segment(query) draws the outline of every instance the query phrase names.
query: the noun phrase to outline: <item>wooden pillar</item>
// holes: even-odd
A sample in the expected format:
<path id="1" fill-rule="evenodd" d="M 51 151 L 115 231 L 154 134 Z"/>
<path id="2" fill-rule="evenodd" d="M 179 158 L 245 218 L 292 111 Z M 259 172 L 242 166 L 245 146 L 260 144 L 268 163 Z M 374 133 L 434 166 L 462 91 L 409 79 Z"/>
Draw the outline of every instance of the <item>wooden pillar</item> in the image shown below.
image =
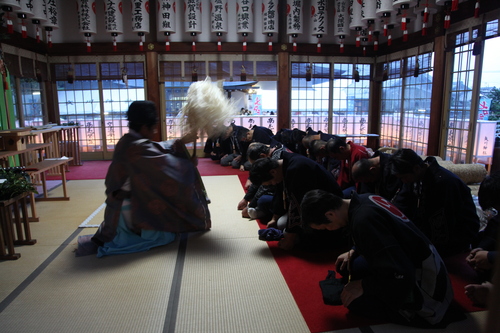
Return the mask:
<path id="1" fill-rule="evenodd" d="M 380 111 L 381 105 L 381 97 L 382 85 L 381 81 L 372 80 L 370 88 L 370 103 L 369 110 L 370 110 L 368 126 L 368 133 L 373 134 L 380 134 L 380 119 L 381 115 Z M 380 148 L 380 137 L 367 137 L 367 146 L 373 149 L 374 151 Z"/>
<path id="2" fill-rule="evenodd" d="M 160 119 L 157 132 L 154 138 L 155 141 L 159 141 L 163 140 L 161 137 L 161 132 L 159 126 L 165 122 L 162 121 L 161 110 L 162 108 L 160 94 L 160 87 L 158 79 L 158 53 L 152 51 L 146 53 L 146 88 L 147 86 L 146 94 L 146 99 L 153 102 L 155 104 L 158 111 L 158 119 Z"/>
<path id="3" fill-rule="evenodd" d="M 59 106 L 57 104 L 56 106 L 55 98 L 54 94 L 58 92 L 54 92 L 54 88 L 56 85 L 56 81 L 52 82 L 48 81 L 45 81 L 44 84 L 46 102 L 47 118 L 48 122 L 51 123 L 60 124 L 59 110 Z"/>
<path id="4" fill-rule="evenodd" d="M 429 124 L 429 131 L 427 153 L 428 156 L 435 156 L 439 155 L 441 144 L 441 129 L 443 120 L 444 108 L 444 96 L 446 80 L 446 61 L 445 42 L 446 36 L 440 36 L 435 38 L 434 45 L 434 55 L 433 78 L 430 117 Z"/>
<path id="5" fill-rule="evenodd" d="M 289 52 L 278 52 L 278 60 L 279 70 L 278 74 L 277 95 L 277 103 L 278 107 L 277 114 L 277 123 L 276 132 L 283 128 L 290 128 L 291 118 L 291 81 L 289 73 L 290 72 L 289 65 Z"/>

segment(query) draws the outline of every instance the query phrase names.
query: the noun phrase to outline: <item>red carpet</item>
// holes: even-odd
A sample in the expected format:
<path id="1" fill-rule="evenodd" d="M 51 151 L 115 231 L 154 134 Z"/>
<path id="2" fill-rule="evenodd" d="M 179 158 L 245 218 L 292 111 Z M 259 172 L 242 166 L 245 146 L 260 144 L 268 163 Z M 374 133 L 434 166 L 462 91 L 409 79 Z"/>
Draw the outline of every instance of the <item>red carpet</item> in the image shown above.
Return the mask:
<path id="1" fill-rule="evenodd" d="M 319 281 L 324 280 L 329 270 L 333 269 L 336 253 L 290 253 L 277 248 L 277 242 L 268 242 L 270 249 L 311 332 L 321 332 L 372 325 L 381 323 L 351 314 L 342 306 L 330 306 L 323 303 Z M 474 281 L 474 273 L 465 263 L 463 255 L 446 261 L 452 281 L 457 304 L 466 312 L 470 312 L 482 310 L 481 308 L 474 307 L 464 293 L 464 286 Z M 68 180 L 89 179 L 104 179 L 109 165 L 110 161 L 84 161 L 83 166 L 70 166 L 70 170 L 67 174 Z M 227 167 L 223 167 L 208 158 L 198 158 L 198 168 L 201 176 L 238 175 L 243 186 L 246 182 L 248 173 Z M 266 227 L 260 223 L 261 228 Z"/>

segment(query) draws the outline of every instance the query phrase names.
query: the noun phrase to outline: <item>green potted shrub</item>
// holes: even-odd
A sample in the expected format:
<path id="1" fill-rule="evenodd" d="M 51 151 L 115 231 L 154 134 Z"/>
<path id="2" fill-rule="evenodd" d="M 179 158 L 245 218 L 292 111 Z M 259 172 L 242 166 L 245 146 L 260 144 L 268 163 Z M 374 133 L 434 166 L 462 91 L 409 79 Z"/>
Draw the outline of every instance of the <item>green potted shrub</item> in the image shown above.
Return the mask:
<path id="1" fill-rule="evenodd" d="M 34 185 L 31 181 L 30 177 L 24 170 L 24 168 L 18 167 L 13 168 L 0 168 L 0 200 L 8 200 L 17 196 L 24 193 L 38 193 Z"/>

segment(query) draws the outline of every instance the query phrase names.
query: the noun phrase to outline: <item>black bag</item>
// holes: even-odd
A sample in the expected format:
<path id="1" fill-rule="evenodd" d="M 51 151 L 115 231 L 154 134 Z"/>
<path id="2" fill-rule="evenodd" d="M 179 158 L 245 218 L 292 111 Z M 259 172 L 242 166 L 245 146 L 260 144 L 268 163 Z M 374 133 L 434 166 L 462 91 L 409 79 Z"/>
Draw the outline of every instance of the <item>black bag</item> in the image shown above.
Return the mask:
<path id="1" fill-rule="evenodd" d="M 330 271 L 329 269 L 326 279 L 319 282 L 321 290 L 322 290 L 323 300 L 326 305 L 342 305 L 341 297 L 340 296 L 343 290 L 345 284 L 341 279 L 335 278 L 335 271 Z"/>

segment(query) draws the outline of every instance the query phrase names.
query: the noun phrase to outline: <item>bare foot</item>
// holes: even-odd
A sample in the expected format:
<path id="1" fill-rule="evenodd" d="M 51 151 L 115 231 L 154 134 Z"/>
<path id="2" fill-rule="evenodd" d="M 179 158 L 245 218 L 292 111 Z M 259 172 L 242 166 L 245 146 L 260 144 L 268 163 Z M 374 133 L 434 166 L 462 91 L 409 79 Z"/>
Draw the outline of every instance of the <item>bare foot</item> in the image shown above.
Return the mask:
<path id="1" fill-rule="evenodd" d="M 248 209 L 246 206 L 242 211 L 242 217 L 245 218 L 250 218 L 249 214 L 248 213 Z"/>
<path id="2" fill-rule="evenodd" d="M 468 298 L 472 301 L 474 305 L 482 307 L 486 307 L 489 293 L 490 293 L 493 286 L 490 282 L 485 282 L 482 284 L 472 284 L 465 286 L 465 293 Z"/>

